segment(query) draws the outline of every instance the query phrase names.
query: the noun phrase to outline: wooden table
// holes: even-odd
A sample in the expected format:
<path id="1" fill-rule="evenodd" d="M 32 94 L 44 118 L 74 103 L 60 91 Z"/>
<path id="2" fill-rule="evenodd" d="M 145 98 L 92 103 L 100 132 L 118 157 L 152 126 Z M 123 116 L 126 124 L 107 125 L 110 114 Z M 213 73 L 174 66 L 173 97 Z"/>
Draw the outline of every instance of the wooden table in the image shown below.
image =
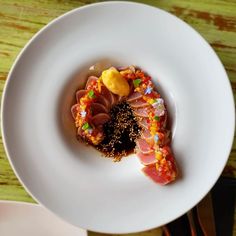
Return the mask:
<path id="1" fill-rule="evenodd" d="M 236 0 L 144 0 L 136 1 L 141 2 L 155 6 L 170 12 L 179 17 L 189 24 L 194 28 L 209 42 L 216 52 L 224 65 L 229 77 L 234 94 L 234 99 L 236 94 Z M 7 76 L 11 66 L 17 55 L 30 38 L 40 29 L 54 18 L 70 10 L 90 3 L 99 2 L 92 0 L 43 0 L 39 1 L 29 0 L 0 0 L 0 91 L 2 92 Z M 26 192 L 17 179 L 10 166 L 5 153 L 1 139 L 0 148 L 0 200 L 13 200 L 29 202 L 35 202 Z M 223 173 L 223 176 L 236 177 L 236 139 L 234 139 L 233 147 L 226 166 Z M 154 229 L 151 233 L 155 235 L 156 231 Z M 142 234 L 151 234 L 148 231 Z"/>

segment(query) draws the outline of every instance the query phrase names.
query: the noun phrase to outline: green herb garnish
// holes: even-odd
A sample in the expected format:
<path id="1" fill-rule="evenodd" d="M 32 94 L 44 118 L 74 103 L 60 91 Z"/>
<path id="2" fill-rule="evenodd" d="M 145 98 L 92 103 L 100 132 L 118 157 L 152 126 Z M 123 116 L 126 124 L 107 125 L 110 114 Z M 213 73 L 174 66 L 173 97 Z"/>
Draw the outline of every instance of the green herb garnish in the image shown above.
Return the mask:
<path id="1" fill-rule="evenodd" d="M 82 127 L 83 130 L 87 130 L 87 129 L 91 128 L 88 122 L 84 123 L 84 125 Z"/>
<path id="2" fill-rule="evenodd" d="M 93 90 L 91 90 L 88 92 L 88 96 L 91 98 L 95 98 L 96 97 Z"/>
<path id="3" fill-rule="evenodd" d="M 154 117 L 155 120 L 159 121 L 160 119 L 156 114 Z"/>
<path id="4" fill-rule="evenodd" d="M 143 81 L 140 79 L 137 79 L 133 80 L 133 83 L 135 88 L 139 86 L 139 84 Z"/>

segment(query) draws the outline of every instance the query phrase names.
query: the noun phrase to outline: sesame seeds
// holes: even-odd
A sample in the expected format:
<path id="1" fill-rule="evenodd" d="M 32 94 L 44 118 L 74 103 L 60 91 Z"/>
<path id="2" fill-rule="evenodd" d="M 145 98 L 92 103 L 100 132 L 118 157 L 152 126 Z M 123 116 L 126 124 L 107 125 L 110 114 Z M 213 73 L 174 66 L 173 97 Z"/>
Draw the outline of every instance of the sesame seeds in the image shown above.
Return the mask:
<path id="1" fill-rule="evenodd" d="M 135 145 L 136 147 L 135 141 L 140 135 L 141 129 L 138 125 L 135 116 L 133 115 L 131 107 L 125 102 L 122 102 L 113 107 L 110 112 L 111 120 L 104 125 L 104 130 L 105 138 L 96 148 L 102 152 L 103 152 L 106 157 L 114 158 L 114 161 L 120 161 L 123 156 L 126 156 L 134 151 Z"/>

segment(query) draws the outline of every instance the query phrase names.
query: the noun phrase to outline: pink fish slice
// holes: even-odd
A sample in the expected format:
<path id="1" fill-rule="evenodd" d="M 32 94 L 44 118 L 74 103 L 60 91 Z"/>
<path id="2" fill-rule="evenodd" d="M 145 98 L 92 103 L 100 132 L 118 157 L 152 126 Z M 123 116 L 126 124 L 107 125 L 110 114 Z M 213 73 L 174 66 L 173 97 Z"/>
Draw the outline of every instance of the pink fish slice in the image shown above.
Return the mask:
<path id="1" fill-rule="evenodd" d="M 147 129 L 143 129 L 142 134 L 141 133 L 142 138 L 147 139 L 145 140 L 153 138 L 149 130 Z"/>
<path id="2" fill-rule="evenodd" d="M 166 185 L 167 183 L 172 182 L 168 179 L 170 178 L 167 178 L 159 173 L 158 172 L 156 168 L 156 167 L 155 163 L 154 165 L 145 166 L 142 170 L 146 176 L 147 176 L 153 180 L 153 181 L 162 185 Z"/>
<path id="3" fill-rule="evenodd" d="M 118 102 L 119 96 L 115 94 L 112 93 L 112 94 L 114 98 L 114 104 L 113 105 L 117 104 Z"/>
<path id="4" fill-rule="evenodd" d="M 136 100 L 142 98 L 142 94 L 138 92 L 135 92 L 131 94 L 127 99 L 128 102 L 131 102 Z"/>
<path id="5" fill-rule="evenodd" d="M 149 128 L 149 125 L 148 120 L 150 119 L 146 118 L 142 118 L 139 122 L 139 124 L 142 128 L 147 129 Z"/>
<path id="6" fill-rule="evenodd" d="M 117 104 L 117 102 L 118 96 L 114 94 L 111 92 L 110 91 L 111 97 L 111 106 L 115 106 L 113 105 Z"/>
<path id="7" fill-rule="evenodd" d="M 87 80 L 85 88 L 88 89 L 90 89 L 90 86 L 93 81 L 97 81 L 98 79 L 98 77 L 94 76 L 89 76 L 88 80 Z"/>
<path id="8" fill-rule="evenodd" d="M 143 152 L 138 152 L 137 155 L 141 163 L 146 166 L 146 165 L 150 165 L 156 163 L 157 161 L 155 157 L 155 153 L 154 151 L 152 152 L 147 154 L 141 153 Z"/>
<path id="9" fill-rule="evenodd" d="M 110 106 L 110 105 L 109 101 L 102 95 L 99 95 L 96 100 L 96 102 L 101 104 L 104 105 L 108 110 Z"/>
<path id="10" fill-rule="evenodd" d="M 109 110 L 115 102 L 114 100 L 116 99 L 114 98 L 112 93 L 104 86 L 102 86 L 101 91 L 101 95 L 105 97 L 108 101 L 109 107 L 108 105 Z"/>
<path id="11" fill-rule="evenodd" d="M 77 102 L 79 102 L 82 96 L 83 97 L 87 92 L 87 90 L 78 90 L 76 93 L 76 98 Z"/>
<path id="12" fill-rule="evenodd" d="M 105 106 L 99 103 L 92 103 L 91 106 L 93 116 L 98 114 L 101 113 L 108 113 L 109 111 Z"/>
<path id="13" fill-rule="evenodd" d="M 72 116 L 75 120 L 78 112 L 78 108 L 79 104 L 76 104 L 72 106 L 71 109 Z"/>
<path id="14" fill-rule="evenodd" d="M 143 117 L 148 117 L 149 116 L 148 111 L 148 109 L 146 108 L 135 108 L 133 111 L 136 116 Z"/>
<path id="15" fill-rule="evenodd" d="M 134 100 L 133 101 L 129 103 L 131 107 L 136 108 L 140 108 L 150 106 L 146 101 L 141 98 L 140 99 Z"/>
<path id="16" fill-rule="evenodd" d="M 104 124 L 108 121 L 110 120 L 110 116 L 108 114 L 104 113 L 100 113 L 92 117 L 91 121 L 96 127 Z"/>
<path id="17" fill-rule="evenodd" d="M 162 128 L 165 128 L 167 124 L 167 113 L 166 111 L 164 115 L 160 117 L 160 123 Z"/>
<path id="18" fill-rule="evenodd" d="M 165 185 L 175 180 L 178 174 L 178 170 L 176 165 L 174 157 L 169 146 L 165 146 L 160 149 L 164 156 L 164 157 L 163 161 L 160 161 L 157 166 L 156 164 L 147 166 L 142 169 L 143 172 L 155 182 L 156 182 L 162 185 Z"/>
<path id="19" fill-rule="evenodd" d="M 79 127 L 77 130 L 77 134 L 82 137 L 83 133 L 83 131 L 82 127 Z"/>
<path id="20" fill-rule="evenodd" d="M 123 101 L 125 97 L 123 96 L 118 96 L 117 103 L 119 103 Z"/>
<path id="21" fill-rule="evenodd" d="M 146 139 L 138 139 L 136 142 L 138 148 L 143 154 L 147 154 L 153 152 L 153 149 L 149 143 L 144 140 Z"/>

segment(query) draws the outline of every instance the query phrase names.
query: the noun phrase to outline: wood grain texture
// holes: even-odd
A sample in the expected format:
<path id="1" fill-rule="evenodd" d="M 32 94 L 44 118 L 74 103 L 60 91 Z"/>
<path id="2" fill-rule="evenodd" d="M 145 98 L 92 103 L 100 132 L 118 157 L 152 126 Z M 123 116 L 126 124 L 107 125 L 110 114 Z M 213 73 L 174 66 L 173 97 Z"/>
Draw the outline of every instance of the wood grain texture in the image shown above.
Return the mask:
<path id="1" fill-rule="evenodd" d="M 137 1 L 161 8 L 179 17 L 189 24 L 201 34 L 209 43 L 214 49 L 221 60 L 228 74 L 236 100 L 236 0 L 143 0 Z M 54 18 L 74 8 L 100 1 L 72 0 L 41 0 L 37 1 L 31 0 L 0 0 L 0 92 L 2 93 L 6 78 L 11 67 L 16 57 L 22 48 L 35 33 Z M 33 200 L 25 191 L 15 176 L 8 162 L 1 139 L 0 142 L 0 199 L 13 200 L 32 202 Z M 223 173 L 224 176 L 236 177 L 236 139 L 234 139 L 233 147 L 226 167 Z"/>

